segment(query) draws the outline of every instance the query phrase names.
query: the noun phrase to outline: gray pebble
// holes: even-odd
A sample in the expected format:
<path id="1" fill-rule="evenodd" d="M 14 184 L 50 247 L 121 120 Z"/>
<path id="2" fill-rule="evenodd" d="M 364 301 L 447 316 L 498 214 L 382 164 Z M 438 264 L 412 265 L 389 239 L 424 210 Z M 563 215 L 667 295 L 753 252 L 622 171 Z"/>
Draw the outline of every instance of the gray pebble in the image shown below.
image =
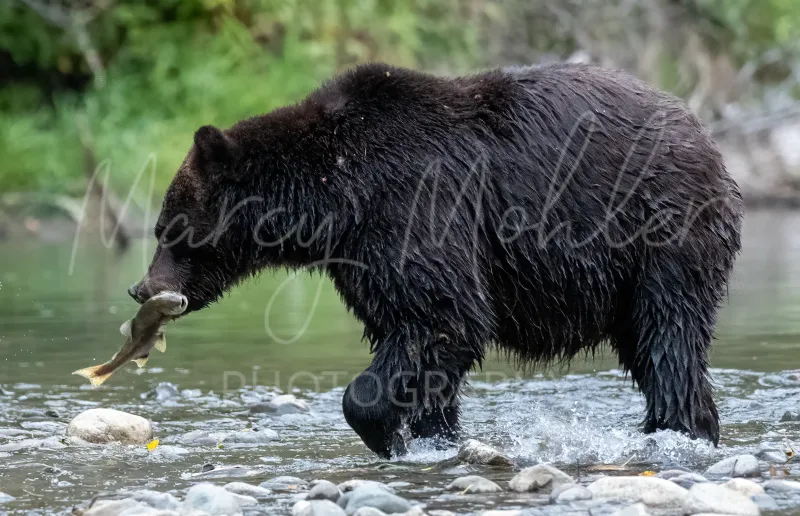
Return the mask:
<path id="1" fill-rule="evenodd" d="M 686 489 L 690 489 L 694 485 L 698 483 L 703 483 L 708 481 L 705 477 L 696 473 L 684 473 L 684 474 L 673 477 L 669 479 L 669 480 L 682 487 Z"/>
<path id="2" fill-rule="evenodd" d="M 763 511 L 772 511 L 779 510 L 779 506 L 777 504 L 774 498 L 766 494 L 755 494 L 751 498 L 759 507 Z"/>
<path id="3" fill-rule="evenodd" d="M 686 473 L 691 473 L 690 471 L 683 469 L 678 469 L 672 468 L 674 469 L 667 470 L 657 473 L 656 477 L 668 480 L 672 479 L 672 478 L 680 476 Z"/>
<path id="4" fill-rule="evenodd" d="M 266 444 L 279 439 L 278 433 L 271 429 L 265 428 L 254 431 L 243 431 L 227 433 L 223 439 L 223 443 L 246 444 Z"/>
<path id="5" fill-rule="evenodd" d="M 167 382 L 161 382 L 156 386 L 154 390 L 142 395 L 142 399 L 154 399 L 158 402 L 164 402 L 170 400 L 180 398 L 180 393 L 174 384 Z"/>
<path id="6" fill-rule="evenodd" d="M 241 482 L 230 482 L 223 487 L 234 494 L 248 496 L 257 499 L 263 499 L 267 498 L 271 495 L 272 491 L 268 489 Z"/>
<path id="7" fill-rule="evenodd" d="M 141 506 L 139 502 L 130 498 L 119 500 L 99 500 L 90 508 L 83 513 L 83 516 L 116 516 L 129 509 Z"/>
<path id="8" fill-rule="evenodd" d="M 120 516 L 178 516 L 178 512 L 172 510 L 158 509 L 143 505 L 139 505 L 125 510 L 117 515 Z"/>
<path id="9" fill-rule="evenodd" d="M 48 449 L 53 450 L 66 448 L 67 446 L 61 442 L 61 438 L 57 436 L 53 436 L 42 439 L 25 439 L 11 442 L 6 444 L 0 445 L 0 452 L 14 452 L 35 449 Z"/>
<path id="10" fill-rule="evenodd" d="M 386 516 L 386 513 L 378 509 L 371 507 L 362 507 L 355 512 L 352 516 Z"/>
<path id="11" fill-rule="evenodd" d="M 22 428 L 30 430 L 37 430 L 53 434 L 64 434 L 67 427 L 66 423 L 49 421 L 23 421 L 20 425 Z"/>
<path id="12" fill-rule="evenodd" d="M 291 476 L 280 476 L 268 480 L 260 484 L 259 487 L 272 490 L 278 492 L 294 492 L 306 490 L 308 486 L 308 482 L 300 478 Z"/>
<path id="13" fill-rule="evenodd" d="M 554 488 L 563 484 L 571 484 L 575 483 L 572 477 L 554 467 L 544 464 L 540 464 L 535 466 L 523 469 L 509 481 L 509 488 L 514 491 L 521 492 L 550 492 Z"/>
<path id="14" fill-rule="evenodd" d="M 255 468 L 239 465 L 214 467 L 213 465 L 204 465 L 203 472 L 193 475 L 195 479 L 209 480 L 216 479 L 249 478 L 264 475 L 264 469 Z M 211 466 L 210 470 L 207 466 Z"/>
<path id="15" fill-rule="evenodd" d="M 123 491 L 122 494 L 128 498 L 131 498 L 152 508 L 166 510 L 173 510 L 177 509 L 179 502 L 177 498 L 171 494 L 150 490 L 137 490 L 135 491 Z"/>
<path id="16" fill-rule="evenodd" d="M 459 450 L 457 457 L 458 461 L 470 464 L 490 465 L 503 466 L 508 466 L 512 465 L 512 461 L 506 456 L 499 451 L 492 447 L 474 439 L 470 439 L 463 443 Z"/>
<path id="17" fill-rule="evenodd" d="M 553 500 L 557 503 L 566 503 L 575 501 L 592 500 L 592 494 L 585 486 L 576 485 L 560 491 L 554 499 L 551 495 L 551 500 Z"/>
<path id="18" fill-rule="evenodd" d="M 502 491 L 501 487 L 495 483 L 483 477 L 475 475 L 457 478 L 444 489 L 451 491 L 458 491 L 464 494 L 493 493 Z"/>
<path id="19" fill-rule="evenodd" d="M 317 480 L 311 483 L 313 484 L 308 494 L 307 500 L 329 500 L 333 502 L 337 501 L 341 495 L 339 488 L 331 482 L 326 480 Z"/>
<path id="20" fill-rule="evenodd" d="M 613 516 L 648 516 L 649 513 L 645 504 L 641 503 L 637 503 L 615 512 Z"/>
<path id="21" fill-rule="evenodd" d="M 734 491 L 723 486 L 711 483 L 697 483 L 689 491 L 689 495 L 683 506 L 684 514 L 712 513 L 745 516 L 760 516 L 760 509 L 752 500 L 738 492 Z"/>
<path id="22" fill-rule="evenodd" d="M 353 479 L 341 483 L 337 486 L 342 493 L 347 493 L 355 489 L 366 485 L 381 488 L 391 493 L 396 492 L 391 487 L 383 483 L 375 481 L 369 480 L 357 479 Z"/>
<path id="23" fill-rule="evenodd" d="M 718 462 L 707 469 L 703 476 L 710 477 L 745 477 L 760 476 L 760 468 L 757 457 L 750 455 L 738 455 L 740 456 L 730 457 Z"/>
<path id="24" fill-rule="evenodd" d="M 471 466 L 466 464 L 461 464 L 463 465 L 454 466 L 446 469 L 442 471 L 442 474 L 449 476 L 466 476 L 474 472 L 475 468 Z"/>
<path id="25" fill-rule="evenodd" d="M 236 495 L 219 486 L 207 483 L 203 483 L 192 486 L 188 491 L 181 507 L 181 512 L 201 511 L 212 516 L 223 516 L 240 514 L 242 512 L 239 501 Z"/>
<path id="26" fill-rule="evenodd" d="M 310 412 L 310 408 L 305 401 L 297 399 L 294 395 L 288 394 L 277 396 L 267 403 L 258 403 L 250 407 L 249 411 L 251 414 L 268 413 L 279 415 L 306 413 Z"/>
<path id="27" fill-rule="evenodd" d="M 759 451 L 756 455 L 757 458 L 770 464 L 785 464 L 787 459 L 785 453 L 779 450 L 768 449 L 766 450 Z"/>
<path id="28" fill-rule="evenodd" d="M 292 508 L 292 516 L 345 516 L 345 511 L 340 507 L 329 500 L 319 500 L 305 501 L 296 502 Z"/>
<path id="29" fill-rule="evenodd" d="M 750 480 L 743 478 L 732 478 L 723 485 L 729 489 L 731 489 L 749 497 L 761 494 L 764 494 L 764 490 L 762 486 Z"/>
<path id="30" fill-rule="evenodd" d="M 800 493 L 800 482 L 787 480 L 776 479 L 764 482 L 763 487 L 766 492 L 795 493 Z"/>
<path id="31" fill-rule="evenodd" d="M 360 507 L 373 507 L 382 511 L 388 514 L 395 513 L 403 513 L 411 509 L 410 503 L 404 499 L 389 492 L 382 488 L 369 485 L 364 485 L 357 488 L 350 493 L 345 508 L 345 512 L 350 516 L 356 512 Z"/>
<path id="32" fill-rule="evenodd" d="M 216 446 L 218 443 L 217 439 L 210 436 L 207 431 L 199 430 L 194 430 L 178 438 L 178 442 L 185 445 L 200 446 Z"/>

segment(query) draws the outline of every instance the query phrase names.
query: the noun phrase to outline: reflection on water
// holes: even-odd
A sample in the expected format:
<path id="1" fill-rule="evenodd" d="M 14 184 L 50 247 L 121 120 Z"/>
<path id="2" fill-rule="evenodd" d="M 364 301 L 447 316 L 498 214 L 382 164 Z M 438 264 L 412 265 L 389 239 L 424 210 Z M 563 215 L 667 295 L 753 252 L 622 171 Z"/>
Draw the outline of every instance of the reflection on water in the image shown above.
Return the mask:
<path id="1" fill-rule="evenodd" d="M 269 272 L 237 290 L 215 307 L 177 322 L 168 328 L 169 352 L 152 357 L 146 370 L 136 371 L 134 365 L 115 375 L 102 389 L 92 390 L 70 372 L 108 359 L 122 343 L 118 326 L 137 309 L 124 290 L 141 275 L 150 255 L 140 248 L 118 258 L 100 248 L 81 248 L 70 276 L 71 245 L 47 246 L 30 244 L 0 247 L 0 388 L 0 486 L 18 499 L 5 509 L 43 508 L 65 509 L 99 491 L 144 485 L 163 490 L 187 486 L 204 463 L 243 464 L 261 469 L 262 478 L 288 473 L 342 480 L 358 477 L 412 482 L 407 497 L 453 479 L 439 467 L 427 468 L 454 455 L 452 451 L 436 451 L 416 442 L 411 454 L 389 471 L 367 452 L 339 414 L 343 386 L 369 363 L 368 346 L 361 341 L 361 326 L 345 311 L 331 285 L 321 277 Z M 643 400 L 609 358 L 575 364 L 567 371 L 517 373 L 500 360 L 489 361 L 484 372 L 473 377 L 464 408 L 465 434 L 496 444 L 522 464 L 546 461 L 559 463 L 579 476 L 587 465 L 599 463 L 701 466 L 733 453 L 800 441 L 800 422 L 780 421 L 785 412 L 798 409 L 800 370 L 800 231 L 800 215 L 792 213 L 757 213 L 747 216 L 744 246 L 721 318 L 712 359 L 723 426 L 720 450 L 669 432 L 644 437 L 635 430 L 643 413 Z M 162 447 L 155 453 L 123 447 L 57 449 L 64 422 L 86 408 L 99 405 L 127 410 L 155 420 Z M 241 431 L 248 422 L 274 428 L 282 440 L 265 448 L 201 448 L 181 445 L 180 436 L 195 429 L 217 432 Z M 294 389 L 311 403 L 312 414 L 252 420 L 246 408 L 269 388 L 252 389 L 254 384 Z M 171 382 L 186 394 L 158 401 L 146 395 L 160 382 Z M 463 506 L 444 498 L 430 508 L 476 509 L 482 505 Z M 25 439 L 39 439 L 34 450 L 18 444 Z M 510 472 L 488 472 L 488 476 L 506 480 Z M 58 412 L 59 419 L 44 415 L 47 410 Z"/>

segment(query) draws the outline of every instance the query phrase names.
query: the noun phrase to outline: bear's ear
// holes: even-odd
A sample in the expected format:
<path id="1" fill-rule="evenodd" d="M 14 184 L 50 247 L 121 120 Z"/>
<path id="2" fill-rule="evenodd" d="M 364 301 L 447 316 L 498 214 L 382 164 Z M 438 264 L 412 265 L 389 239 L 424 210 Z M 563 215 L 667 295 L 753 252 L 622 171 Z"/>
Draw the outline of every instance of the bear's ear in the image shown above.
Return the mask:
<path id="1" fill-rule="evenodd" d="M 202 164 L 215 164 L 224 165 L 230 162 L 233 158 L 234 146 L 232 142 L 223 134 L 221 130 L 211 125 L 206 125 L 197 130 L 194 136 L 194 142 L 199 160 Z"/>

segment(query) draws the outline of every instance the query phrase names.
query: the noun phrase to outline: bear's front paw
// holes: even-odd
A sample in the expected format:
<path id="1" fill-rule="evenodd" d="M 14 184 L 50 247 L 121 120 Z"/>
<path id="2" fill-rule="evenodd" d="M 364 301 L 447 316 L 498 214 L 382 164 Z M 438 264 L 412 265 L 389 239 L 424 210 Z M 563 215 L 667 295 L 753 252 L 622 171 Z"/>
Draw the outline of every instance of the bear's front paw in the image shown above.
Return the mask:
<path id="1" fill-rule="evenodd" d="M 386 396 L 379 379 L 373 375 L 362 374 L 355 378 L 346 389 L 342 402 L 343 412 L 347 422 L 373 452 L 384 458 L 389 458 L 407 453 L 407 441 L 411 438 L 406 423 L 409 413 L 407 408 L 391 401 L 390 397 Z"/>

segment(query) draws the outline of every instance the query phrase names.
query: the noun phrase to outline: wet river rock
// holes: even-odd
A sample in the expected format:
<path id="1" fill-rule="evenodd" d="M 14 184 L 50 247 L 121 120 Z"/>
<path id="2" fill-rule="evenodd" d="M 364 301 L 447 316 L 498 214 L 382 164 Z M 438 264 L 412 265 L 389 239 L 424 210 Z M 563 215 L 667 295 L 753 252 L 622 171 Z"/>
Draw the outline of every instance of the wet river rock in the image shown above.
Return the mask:
<path id="1" fill-rule="evenodd" d="M 329 500 L 304 500 L 296 503 L 292 508 L 292 516 L 344 516 L 347 514 L 343 509 L 333 502 Z"/>
<path id="2" fill-rule="evenodd" d="M 701 483 L 693 486 L 689 491 L 689 495 L 684 504 L 684 514 L 690 514 L 709 513 L 742 516 L 760 516 L 759 506 L 748 497 L 724 486 L 711 483 Z"/>
<path id="3" fill-rule="evenodd" d="M 297 398 L 294 395 L 288 394 L 277 396 L 268 402 L 264 403 L 258 403 L 250 407 L 249 412 L 252 414 L 258 414 L 267 413 L 280 415 L 306 413 L 310 412 L 310 408 L 306 402 Z"/>
<path id="4" fill-rule="evenodd" d="M 558 503 L 568 503 L 578 501 L 589 500 L 592 498 L 592 494 L 586 487 L 572 484 L 564 484 L 553 489 L 553 491 L 550 496 L 551 502 Z"/>
<path id="5" fill-rule="evenodd" d="M 241 504 L 242 497 L 227 490 L 222 487 L 206 483 L 193 485 L 188 491 L 185 499 L 180 508 L 180 512 L 185 513 L 189 513 L 195 511 L 202 512 L 212 516 L 219 516 L 236 515 L 242 513 Z"/>
<path id="6" fill-rule="evenodd" d="M 590 484 L 587 489 L 592 493 L 593 499 L 602 499 L 610 501 L 628 502 L 641 502 L 649 507 L 660 508 L 681 508 L 689 495 L 687 490 L 670 481 L 655 477 L 632 476 L 621 476 L 619 477 L 603 477 Z"/>
<path id="7" fill-rule="evenodd" d="M 716 463 L 707 469 L 704 475 L 709 478 L 732 477 L 755 477 L 760 475 L 760 468 L 758 459 L 754 456 L 745 454 L 725 459 Z"/>
<path id="8" fill-rule="evenodd" d="M 474 475 L 457 478 L 444 489 L 451 491 L 458 491 L 464 494 L 493 493 L 502 491 L 501 487 L 495 483 L 483 477 Z"/>
<path id="9" fill-rule="evenodd" d="M 512 465 L 512 460 L 494 448 L 474 439 L 470 439 L 463 443 L 459 450 L 457 457 L 458 461 L 470 464 L 502 466 L 508 466 Z"/>
<path id="10" fill-rule="evenodd" d="M 225 489 L 235 494 L 247 496 L 257 499 L 263 499 L 267 498 L 272 494 L 272 490 L 252 485 L 242 482 L 232 482 L 224 485 Z"/>
<path id="11" fill-rule="evenodd" d="M 153 430 L 149 421 L 142 417 L 113 409 L 97 408 L 84 411 L 73 419 L 67 428 L 66 436 L 76 438 L 90 443 L 103 444 L 117 442 L 122 444 L 135 445 L 148 444 L 153 438 Z"/>
<path id="12" fill-rule="evenodd" d="M 523 469 L 509 481 L 509 488 L 514 491 L 521 492 L 540 492 L 549 493 L 554 488 L 564 484 L 575 484 L 574 478 L 552 466 L 541 464 L 535 466 Z"/>
<path id="13" fill-rule="evenodd" d="M 308 482 L 300 478 L 291 476 L 280 476 L 268 480 L 260 484 L 259 487 L 278 492 L 292 492 L 303 491 L 308 488 Z"/>
<path id="14" fill-rule="evenodd" d="M 727 488 L 749 497 L 759 495 L 763 495 L 765 492 L 764 488 L 760 485 L 751 480 L 743 478 L 734 478 L 722 485 Z"/>
<path id="15" fill-rule="evenodd" d="M 398 513 L 404 513 L 411 509 L 410 503 L 404 499 L 387 491 L 381 487 L 370 485 L 363 485 L 342 496 L 347 499 L 344 508 L 347 515 L 351 516 L 359 509 L 363 507 L 371 507 L 382 511 L 387 514 Z"/>
<path id="16" fill-rule="evenodd" d="M 310 489 L 307 500 L 329 500 L 333 502 L 337 502 L 342 493 L 340 491 L 336 484 L 326 480 L 315 480 L 310 485 Z"/>

